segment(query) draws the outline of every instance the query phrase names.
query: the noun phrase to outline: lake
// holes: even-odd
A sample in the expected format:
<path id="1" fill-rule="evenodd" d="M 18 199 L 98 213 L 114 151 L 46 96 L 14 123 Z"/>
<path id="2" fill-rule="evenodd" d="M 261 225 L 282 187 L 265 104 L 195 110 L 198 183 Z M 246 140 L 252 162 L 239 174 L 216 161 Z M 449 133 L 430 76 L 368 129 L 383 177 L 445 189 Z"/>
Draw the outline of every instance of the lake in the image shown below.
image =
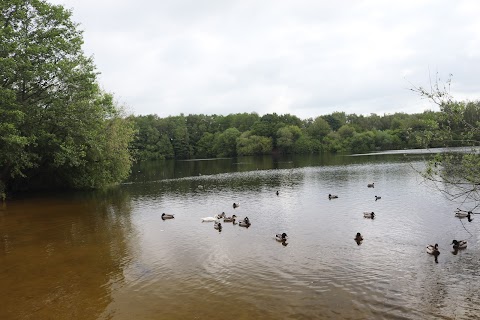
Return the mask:
<path id="1" fill-rule="evenodd" d="M 19 195 L 0 206 L 0 319 L 434 319 L 480 319 L 480 263 L 479 215 L 472 222 L 454 217 L 454 210 L 461 205 L 447 200 L 417 173 L 423 168 L 424 153 L 406 151 L 353 156 L 331 155 L 277 157 L 251 157 L 212 160 L 149 162 L 136 165 L 129 180 L 118 187 L 103 191 L 30 194 Z M 223 227 L 219 233 L 212 222 L 202 222 L 202 218 L 221 213 L 251 220 L 249 229 L 221 221 Z M 438 243 L 440 251 L 437 264 L 426 252 L 426 245 Z M 453 239 L 469 241 L 467 249 L 454 252 L 451 245 Z M 275 235 L 284 232 L 289 236 L 286 243 L 275 241 Z M 358 231 L 364 239 L 359 245 L 353 240 Z M 375 213 L 375 220 L 363 218 L 366 211 Z M 161 213 L 174 214 L 174 219 L 162 220 Z M 329 200 L 328 194 L 338 195 L 338 199 Z M 374 183 L 374 188 L 367 188 L 368 183 Z"/>

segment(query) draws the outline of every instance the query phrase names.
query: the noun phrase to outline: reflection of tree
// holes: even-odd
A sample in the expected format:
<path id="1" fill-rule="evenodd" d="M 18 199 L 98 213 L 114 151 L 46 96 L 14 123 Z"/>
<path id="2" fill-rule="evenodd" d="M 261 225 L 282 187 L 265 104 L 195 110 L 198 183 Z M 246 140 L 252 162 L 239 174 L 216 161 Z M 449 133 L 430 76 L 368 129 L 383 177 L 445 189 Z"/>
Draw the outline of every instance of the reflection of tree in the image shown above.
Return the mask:
<path id="1" fill-rule="evenodd" d="M 133 169 L 128 182 L 143 182 L 190 177 L 212 175 L 226 173 L 255 171 L 260 170 L 287 169 L 316 166 L 334 166 L 354 164 L 365 164 L 365 158 L 360 156 L 341 156 L 330 153 L 318 155 L 291 155 L 259 156 L 250 156 L 234 158 L 199 160 L 183 160 L 179 161 L 171 160 L 147 161 L 136 164 Z M 382 163 L 386 161 L 397 161 L 402 162 L 406 159 L 403 154 L 396 155 L 368 155 L 369 163 Z M 409 160 L 424 160 L 423 155 L 411 155 Z"/>
<path id="2" fill-rule="evenodd" d="M 125 259 L 129 256 L 127 238 L 133 232 L 130 217 L 130 202 L 128 194 L 119 189 L 73 195 L 27 199 L 20 201 L 10 201 L 0 224 L 0 242 L 2 242 L 0 254 L 0 297 L 2 304 L 0 311 L 0 319 L 18 318 L 23 319 L 96 319 L 110 302 L 110 285 L 122 279 Z"/>

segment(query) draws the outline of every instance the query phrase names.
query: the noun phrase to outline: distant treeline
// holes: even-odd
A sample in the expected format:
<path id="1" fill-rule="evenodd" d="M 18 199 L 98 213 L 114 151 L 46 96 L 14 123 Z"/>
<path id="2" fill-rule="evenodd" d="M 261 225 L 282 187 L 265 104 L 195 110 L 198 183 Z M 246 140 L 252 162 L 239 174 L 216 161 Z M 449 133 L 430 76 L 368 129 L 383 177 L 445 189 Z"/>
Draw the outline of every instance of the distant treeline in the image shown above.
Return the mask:
<path id="1" fill-rule="evenodd" d="M 462 138 L 467 129 L 462 123 L 478 123 L 480 119 L 480 102 L 459 102 L 464 120 L 454 124 L 445 117 L 445 112 L 426 111 L 418 114 L 395 113 L 381 116 L 374 114 L 367 116 L 337 112 L 303 120 L 294 115 L 287 114 L 281 115 L 274 113 L 261 116 L 255 113 L 244 113 L 232 114 L 225 116 L 196 114 L 173 116 L 163 118 L 153 115 L 130 117 L 137 129 L 137 135 L 132 146 L 136 160 L 212 158 L 279 153 L 288 154 L 304 154 L 326 152 L 339 152 L 362 153 L 373 151 L 410 148 L 461 146 L 469 143 Z M 447 132 L 455 137 L 447 141 L 443 138 Z"/>

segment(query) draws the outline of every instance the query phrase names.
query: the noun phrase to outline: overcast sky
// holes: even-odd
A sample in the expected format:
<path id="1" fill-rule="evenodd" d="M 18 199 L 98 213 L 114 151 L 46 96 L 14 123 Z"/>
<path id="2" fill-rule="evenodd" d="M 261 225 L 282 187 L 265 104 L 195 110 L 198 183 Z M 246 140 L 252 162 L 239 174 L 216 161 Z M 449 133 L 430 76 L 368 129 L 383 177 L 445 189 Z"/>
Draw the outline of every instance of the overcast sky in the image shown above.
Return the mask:
<path id="1" fill-rule="evenodd" d="M 459 99 L 480 100 L 480 0 L 389 1 L 249 0 L 230 1 L 226 0 L 47 0 L 51 3 L 60 4 L 73 11 L 73 18 L 84 32 L 84 52 L 93 56 L 100 75 L 99 83 L 133 114 L 156 114 L 162 117 L 181 114 L 226 114 L 247 112 L 293 114 L 303 119 L 340 111 L 359 114 L 404 112 L 415 113 L 437 108 L 408 90 L 413 85 L 428 86 L 430 77 L 435 78 L 437 72 L 443 81 L 452 73 L 452 93 Z"/>

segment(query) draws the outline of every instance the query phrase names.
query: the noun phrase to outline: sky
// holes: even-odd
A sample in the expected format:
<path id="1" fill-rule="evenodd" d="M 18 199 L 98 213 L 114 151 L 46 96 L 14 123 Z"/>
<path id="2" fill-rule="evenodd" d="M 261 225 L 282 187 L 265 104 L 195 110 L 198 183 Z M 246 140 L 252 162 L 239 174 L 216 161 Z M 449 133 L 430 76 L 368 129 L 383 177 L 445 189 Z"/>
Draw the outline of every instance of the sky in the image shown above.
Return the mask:
<path id="1" fill-rule="evenodd" d="M 438 77 L 443 84 L 452 74 L 451 93 L 458 100 L 480 100 L 480 1 L 447 0 L 405 0 L 401 1 L 361 0 L 237 0 L 46 0 L 72 10 L 72 18 L 84 33 L 84 53 L 93 58 L 99 72 L 99 83 L 105 91 L 113 93 L 118 103 L 126 108 L 127 112 L 136 115 L 156 114 L 161 117 L 183 114 L 225 115 L 244 112 L 292 114 L 302 119 L 313 118 L 337 111 L 367 115 L 371 114 L 418 113 L 427 110 L 438 110 L 437 106 L 408 89 L 417 86 L 429 87 Z"/>

